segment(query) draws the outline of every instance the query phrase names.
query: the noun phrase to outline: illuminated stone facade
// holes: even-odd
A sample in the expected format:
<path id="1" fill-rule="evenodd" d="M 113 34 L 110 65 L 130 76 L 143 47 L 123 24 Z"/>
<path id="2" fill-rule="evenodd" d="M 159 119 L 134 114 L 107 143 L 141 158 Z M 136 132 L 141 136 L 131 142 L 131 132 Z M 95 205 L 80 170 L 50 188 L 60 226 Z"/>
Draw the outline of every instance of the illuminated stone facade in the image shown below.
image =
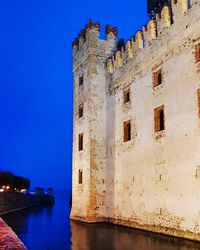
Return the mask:
<path id="1" fill-rule="evenodd" d="M 74 100 L 73 167 L 73 192 L 71 218 L 87 222 L 107 221 L 113 223 L 191 239 L 200 240 L 200 200 L 199 196 L 200 184 L 200 62 L 200 1 L 194 0 L 179 0 L 171 2 L 171 7 L 165 5 L 160 13 L 130 39 L 124 44 L 122 39 L 117 44 L 117 29 L 106 26 L 107 37 L 105 41 L 99 39 L 100 24 L 89 21 L 73 44 Z"/>

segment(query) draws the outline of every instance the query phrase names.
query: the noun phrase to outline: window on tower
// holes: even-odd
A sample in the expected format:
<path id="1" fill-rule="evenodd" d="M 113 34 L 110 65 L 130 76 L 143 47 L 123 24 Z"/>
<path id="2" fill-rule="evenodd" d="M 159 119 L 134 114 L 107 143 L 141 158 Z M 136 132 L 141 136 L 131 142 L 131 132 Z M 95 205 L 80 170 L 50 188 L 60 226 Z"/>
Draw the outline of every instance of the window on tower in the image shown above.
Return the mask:
<path id="1" fill-rule="evenodd" d="M 80 104 L 79 107 L 79 118 L 82 118 L 83 116 L 83 104 Z"/>
<path id="2" fill-rule="evenodd" d="M 82 151 L 83 149 L 83 133 L 81 133 L 80 135 L 79 133 L 79 138 L 78 147 L 79 151 Z"/>
<path id="3" fill-rule="evenodd" d="M 164 109 L 164 105 L 163 105 L 155 109 L 154 110 L 154 128 L 155 132 L 157 132 L 165 130 L 165 124 Z"/>
<path id="4" fill-rule="evenodd" d="M 83 175 L 82 170 L 79 169 L 79 177 L 78 175 L 79 179 L 79 184 L 82 184 L 83 182 Z"/>
<path id="5" fill-rule="evenodd" d="M 131 140 L 131 120 L 127 121 L 125 121 L 124 124 L 124 142 L 126 142 Z"/>
<path id="6" fill-rule="evenodd" d="M 200 119 L 200 89 L 198 89 L 197 91 L 197 95 L 198 101 L 197 99 L 198 103 L 198 115 Z"/>
<path id="7" fill-rule="evenodd" d="M 200 43 L 196 45 L 195 46 L 195 55 L 196 63 L 199 63 L 200 61 Z"/>
<path id="8" fill-rule="evenodd" d="M 83 86 L 83 76 L 82 74 L 79 78 L 79 87 Z"/>
<path id="9" fill-rule="evenodd" d="M 159 70 L 158 70 L 154 72 L 153 73 L 153 80 L 152 78 L 153 82 L 153 88 L 154 88 L 162 84 L 162 72 L 160 68 Z"/>
<path id="10" fill-rule="evenodd" d="M 124 104 L 125 104 L 129 102 L 130 102 L 130 89 L 126 90 L 123 92 Z"/>

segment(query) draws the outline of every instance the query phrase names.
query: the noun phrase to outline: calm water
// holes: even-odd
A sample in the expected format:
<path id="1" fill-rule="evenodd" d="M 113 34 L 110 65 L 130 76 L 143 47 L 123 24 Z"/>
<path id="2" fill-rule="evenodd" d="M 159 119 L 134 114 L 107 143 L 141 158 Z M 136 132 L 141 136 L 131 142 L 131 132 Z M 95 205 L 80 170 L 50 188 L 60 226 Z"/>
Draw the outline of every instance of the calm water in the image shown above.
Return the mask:
<path id="1" fill-rule="evenodd" d="M 10 225 L 27 247 L 30 250 L 66 250 L 70 249 L 77 250 L 200 250 L 200 244 L 198 243 L 188 241 L 164 236 L 160 236 L 156 234 L 147 233 L 140 231 L 102 223 L 103 224 L 94 224 L 90 225 L 76 222 L 69 222 L 69 193 L 64 192 L 56 193 L 56 204 L 51 207 L 37 207 L 12 214 L 8 216 L 4 216 L 4 220 Z"/>

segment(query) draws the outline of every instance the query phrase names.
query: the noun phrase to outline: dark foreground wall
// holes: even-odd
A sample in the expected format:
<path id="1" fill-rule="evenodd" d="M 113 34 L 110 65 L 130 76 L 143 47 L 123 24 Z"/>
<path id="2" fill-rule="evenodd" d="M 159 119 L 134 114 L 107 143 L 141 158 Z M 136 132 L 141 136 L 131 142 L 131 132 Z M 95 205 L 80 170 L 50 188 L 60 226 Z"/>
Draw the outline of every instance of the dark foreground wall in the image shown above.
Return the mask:
<path id="1" fill-rule="evenodd" d="M 17 236 L 12 230 L 10 227 L 8 227 L 6 223 L 0 218 L 0 250 L 26 250 L 26 247 L 24 245 Z"/>

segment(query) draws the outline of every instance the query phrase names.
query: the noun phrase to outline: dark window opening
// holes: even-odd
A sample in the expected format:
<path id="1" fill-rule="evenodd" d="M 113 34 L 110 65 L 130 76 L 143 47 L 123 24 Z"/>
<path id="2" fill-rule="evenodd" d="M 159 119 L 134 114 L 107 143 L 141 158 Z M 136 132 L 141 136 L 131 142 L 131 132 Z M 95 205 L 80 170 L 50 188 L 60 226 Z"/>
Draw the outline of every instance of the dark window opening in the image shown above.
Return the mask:
<path id="1" fill-rule="evenodd" d="M 157 81 L 157 85 L 163 84 L 162 83 L 162 77 L 161 72 L 159 72 L 157 78 L 158 76 Z"/>
<path id="2" fill-rule="evenodd" d="M 198 115 L 200 119 L 200 89 L 197 90 L 198 104 Z"/>
<path id="3" fill-rule="evenodd" d="M 188 0 L 188 8 L 189 10 L 192 6 L 191 0 Z"/>
<path id="4" fill-rule="evenodd" d="M 164 106 L 163 106 L 156 108 L 154 111 L 154 118 L 155 128 L 155 132 L 157 132 L 165 130 L 165 123 L 164 110 Z"/>
<path id="5" fill-rule="evenodd" d="M 124 142 L 130 141 L 131 139 L 131 121 L 128 121 L 124 122 Z"/>
<path id="6" fill-rule="evenodd" d="M 195 55 L 196 63 L 200 62 L 200 42 L 199 44 L 195 46 Z"/>
<path id="7" fill-rule="evenodd" d="M 79 118 L 82 118 L 83 116 L 83 104 L 79 105 Z"/>
<path id="8" fill-rule="evenodd" d="M 79 151 L 82 151 L 83 149 L 83 133 L 81 134 L 79 134 Z"/>
<path id="9" fill-rule="evenodd" d="M 79 169 L 79 184 L 82 184 L 83 182 L 83 175 L 82 170 Z"/>
<path id="10" fill-rule="evenodd" d="M 160 122 L 160 131 L 164 130 L 165 129 L 164 124 L 164 111 L 162 110 L 161 109 L 159 118 Z"/>
<path id="11" fill-rule="evenodd" d="M 129 101 L 130 103 L 130 90 L 126 90 L 125 92 L 124 90 L 124 104 L 128 103 Z"/>
<path id="12" fill-rule="evenodd" d="M 83 86 L 83 75 L 79 77 L 79 86 Z"/>
<path id="13" fill-rule="evenodd" d="M 158 86 L 162 84 L 162 74 L 161 69 L 153 73 L 153 87 L 154 87 Z"/>

